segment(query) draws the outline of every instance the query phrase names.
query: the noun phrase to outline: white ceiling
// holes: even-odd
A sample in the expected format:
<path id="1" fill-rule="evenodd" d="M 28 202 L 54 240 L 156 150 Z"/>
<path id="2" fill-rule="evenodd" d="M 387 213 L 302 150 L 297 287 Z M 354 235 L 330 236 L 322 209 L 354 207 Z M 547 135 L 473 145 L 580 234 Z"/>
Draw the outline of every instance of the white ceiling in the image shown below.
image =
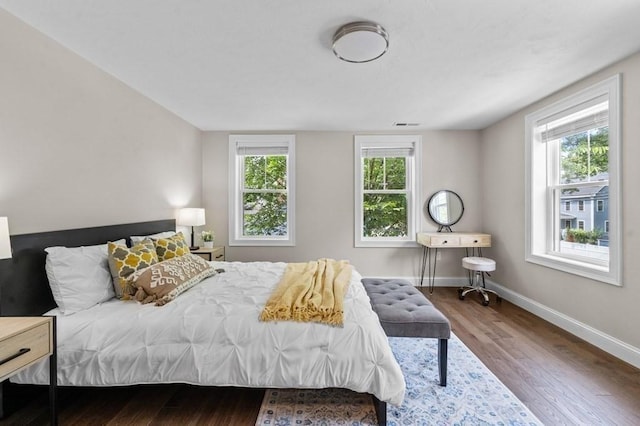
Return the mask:
<path id="1" fill-rule="evenodd" d="M 0 0 L 0 6 L 107 72 L 202 130 L 391 130 L 394 122 L 418 122 L 421 129 L 480 129 L 537 100 L 632 53 L 640 51 L 640 0 L 164 0 Z M 331 37 L 338 27 L 354 20 L 371 20 L 384 25 L 390 36 L 390 50 L 379 60 L 363 64 L 346 63 L 337 59 L 331 51 Z"/>

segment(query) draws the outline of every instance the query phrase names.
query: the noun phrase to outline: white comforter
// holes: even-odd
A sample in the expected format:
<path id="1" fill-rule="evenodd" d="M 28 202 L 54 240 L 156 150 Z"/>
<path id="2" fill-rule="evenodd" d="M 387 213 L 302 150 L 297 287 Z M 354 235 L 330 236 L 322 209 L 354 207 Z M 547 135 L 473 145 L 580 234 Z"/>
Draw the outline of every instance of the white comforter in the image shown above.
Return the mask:
<path id="1" fill-rule="evenodd" d="M 228 262 L 213 262 L 214 266 L 227 271 L 205 280 L 165 306 L 141 305 L 136 302 L 112 300 L 71 315 L 63 316 L 56 309 L 50 313 L 58 315 L 58 384 L 65 386 L 112 386 L 151 383 L 186 383 L 202 385 L 281 388 L 315 388 L 338 387 L 372 394 L 381 400 L 394 404 L 402 403 L 405 389 L 404 379 L 360 280 L 361 276 L 355 270 L 345 298 L 345 323 L 343 328 L 311 323 L 283 322 L 259 322 L 258 316 L 283 273 L 286 264 L 261 262 L 248 263 Z M 48 384 L 48 362 L 43 362 L 19 373 L 12 382 Z"/>

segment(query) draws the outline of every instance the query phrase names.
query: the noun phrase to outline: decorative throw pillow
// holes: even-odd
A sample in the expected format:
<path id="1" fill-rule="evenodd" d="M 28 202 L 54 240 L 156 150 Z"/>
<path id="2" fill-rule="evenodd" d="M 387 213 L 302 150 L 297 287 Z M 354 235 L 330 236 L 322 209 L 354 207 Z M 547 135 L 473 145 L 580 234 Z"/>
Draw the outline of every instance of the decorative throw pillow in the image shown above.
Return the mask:
<path id="1" fill-rule="evenodd" d="M 127 278 L 131 274 L 140 269 L 146 268 L 158 262 L 158 257 L 152 240 L 145 240 L 128 249 L 126 245 L 111 243 L 108 244 L 108 256 L 109 266 L 113 280 L 113 284 L 117 298 L 127 298 L 135 293 L 135 289 L 131 288 Z"/>
<path id="2" fill-rule="evenodd" d="M 189 249 L 189 245 L 186 241 L 181 231 L 173 236 L 168 238 L 164 238 L 154 239 L 155 249 L 158 256 L 158 260 L 162 261 L 185 255 L 190 253 Z"/>
<path id="3" fill-rule="evenodd" d="M 132 286 L 138 289 L 134 298 L 142 303 L 155 302 L 156 306 L 161 306 L 169 302 L 204 279 L 217 273 L 215 269 L 205 260 L 201 257 L 193 254 L 188 254 L 157 263 L 145 269 L 137 271 L 130 275 L 128 279 Z"/>
<path id="4" fill-rule="evenodd" d="M 146 239 L 152 239 L 152 240 L 156 239 L 172 237 L 172 236 L 176 235 L 176 231 L 164 231 L 166 232 L 162 232 L 154 234 L 143 236 L 130 236 L 131 244 L 134 245 Z"/>

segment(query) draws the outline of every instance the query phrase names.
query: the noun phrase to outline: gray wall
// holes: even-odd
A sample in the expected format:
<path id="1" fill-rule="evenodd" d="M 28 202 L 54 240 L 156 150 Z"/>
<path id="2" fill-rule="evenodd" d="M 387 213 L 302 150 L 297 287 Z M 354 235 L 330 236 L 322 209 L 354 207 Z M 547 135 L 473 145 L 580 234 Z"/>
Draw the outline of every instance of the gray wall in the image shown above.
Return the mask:
<path id="1" fill-rule="evenodd" d="M 482 132 L 483 225 L 485 230 L 498 236 L 491 251 L 498 264 L 493 280 L 505 287 L 548 308 L 596 330 L 594 334 L 605 333 L 604 340 L 613 337 L 634 346 L 640 355 L 640 334 L 636 325 L 640 323 L 640 263 L 637 258 L 640 253 L 640 201 L 637 185 L 640 180 L 640 143 L 640 53 L 631 57 L 569 87 L 489 127 Z M 524 206 L 525 177 L 524 172 L 524 119 L 525 115 L 616 73 L 622 73 L 622 168 L 623 264 L 623 287 L 618 287 L 524 262 L 525 215 Z M 605 346 L 614 342 L 604 342 Z"/>
<path id="2" fill-rule="evenodd" d="M 322 257 L 344 258 L 350 260 L 364 276 L 399 276 L 412 278 L 419 275 L 420 248 L 354 248 L 354 136 L 358 132 L 292 132 L 282 131 L 277 133 L 296 134 L 296 247 L 227 247 L 227 259 L 239 261 L 263 260 L 286 261 L 301 261 Z M 458 231 L 481 231 L 481 196 L 479 131 L 430 131 L 412 133 L 423 135 L 423 177 L 421 202 L 426 201 L 431 194 L 440 189 L 450 189 L 459 193 L 465 202 L 466 210 L 463 219 L 453 228 Z M 228 211 L 228 132 L 205 132 L 203 150 L 203 187 L 207 218 L 207 227 L 216 231 L 216 245 L 227 245 Z M 460 262 L 461 250 L 452 250 L 443 252 L 442 261 L 438 262 L 439 276 L 461 276 Z M 421 229 L 425 231 L 435 231 L 436 225 L 423 216 Z"/>
<path id="3" fill-rule="evenodd" d="M 0 216 L 9 216 L 10 234 L 14 234 L 170 218 L 174 217 L 176 207 L 187 205 L 200 206 L 202 193 L 201 132 L 197 129 L 0 9 Z"/>

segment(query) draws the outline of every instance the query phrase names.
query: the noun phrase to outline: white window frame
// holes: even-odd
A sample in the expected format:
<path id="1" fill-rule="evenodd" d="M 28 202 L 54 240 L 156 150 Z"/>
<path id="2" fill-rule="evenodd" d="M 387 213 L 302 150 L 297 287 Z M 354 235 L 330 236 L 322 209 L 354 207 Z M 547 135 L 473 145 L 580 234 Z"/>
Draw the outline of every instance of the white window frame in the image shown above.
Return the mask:
<path id="1" fill-rule="evenodd" d="M 229 246 L 295 246 L 295 135 L 229 135 Z M 287 232 L 285 236 L 242 236 L 243 211 L 242 200 L 243 178 L 243 156 L 237 154 L 238 147 L 255 148 L 253 149 L 286 148 L 288 157 L 287 164 Z"/>
<path id="2" fill-rule="evenodd" d="M 585 230 L 585 221 L 583 220 L 578 220 L 577 223 L 577 229 L 581 230 Z"/>
<path id="3" fill-rule="evenodd" d="M 565 204 L 565 211 L 571 211 L 571 202 L 569 201 L 565 201 L 564 206 Z"/>
<path id="4" fill-rule="evenodd" d="M 355 179 L 355 228 L 354 243 L 355 247 L 417 247 L 416 237 L 421 213 L 419 198 L 421 193 L 422 167 L 422 154 L 421 147 L 423 138 L 419 135 L 356 135 L 354 139 Z M 410 146 L 413 150 L 413 155 L 409 157 L 406 165 L 408 201 L 407 206 L 408 220 L 406 237 L 364 237 L 363 232 L 364 219 L 363 204 L 363 173 L 362 150 L 368 148 L 405 148 Z"/>
<path id="5" fill-rule="evenodd" d="M 605 220 L 604 223 L 604 232 L 608 234 L 609 232 L 610 221 L 609 220 Z"/>
<path id="6" fill-rule="evenodd" d="M 584 208 L 585 204 L 584 200 L 579 200 L 578 203 L 578 211 L 584 211 Z"/>
<path id="7" fill-rule="evenodd" d="M 525 257 L 526 261 L 618 286 L 622 285 L 622 242 L 621 215 L 621 173 L 620 90 L 620 76 L 616 75 L 607 79 L 530 114 L 525 117 L 525 176 L 526 182 L 525 193 Z M 609 158 L 609 214 L 610 226 L 609 263 L 605 264 L 560 256 L 554 253 L 551 247 L 558 224 L 554 223 L 554 210 L 553 200 L 547 191 L 549 175 L 547 171 L 548 153 L 540 131 L 536 131 L 536 125 L 544 120 L 562 113 L 601 96 L 608 96 Z"/>
<path id="8" fill-rule="evenodd" d="M 603 212 L 604 210 L 604 200 L 596 200 L 596 211 L 599 212 Z"/>

